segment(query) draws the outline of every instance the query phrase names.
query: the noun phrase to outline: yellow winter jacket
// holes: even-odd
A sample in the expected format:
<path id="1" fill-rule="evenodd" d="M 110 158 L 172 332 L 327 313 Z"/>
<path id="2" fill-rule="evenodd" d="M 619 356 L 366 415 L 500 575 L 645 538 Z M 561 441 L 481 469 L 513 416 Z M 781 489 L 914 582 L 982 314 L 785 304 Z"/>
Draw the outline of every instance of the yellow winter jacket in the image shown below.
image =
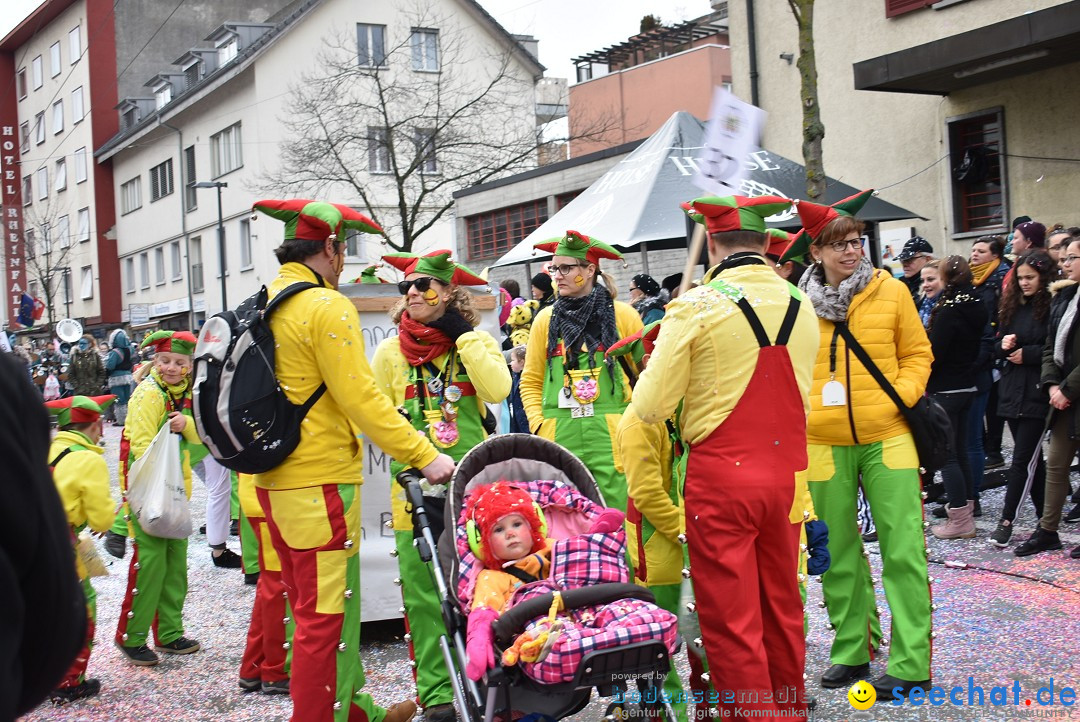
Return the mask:
<path id="1" fill-rule="evenodd" d="M 67 454 L 53 469 L 53 479 L 64 507 L 68 522 L 72 528 L 78 528 L 86 524 L 93 532 L 105 532 L 112 526 L 115 513 L 115 504 L 110 494 L 110 475 L 104 456 L 104 450 L 79 431 L 59 431 L 51 442 L 48 459 L 50 464 L 64 451 L 73 446 L 81 447 Z"/>
<path id="2" fill-rule="evenodd" d="M 137 386 L 131 397 L 128 407 L 128 414 L 123 434 L 130 443 L 131 463 L 143 455 L 160 429 L 168 421 L 168 414 L 172 409 L 167 405 L 163 388 L 155 379 L 157 370 L 152 370 L 150 374 Z M 187 497 L 190 499 L 192 491 L 192 479 L 190 451 L 181 444 L 181 460 Z M 190 444 L 201 446 L 202 442 L 197 433 L 195 422 L 189 412 L 183 415 L 187 422 L 180 435 Z M 170 396 L 180 399 L 182 387 L 184 397 L 190 399 L 190 385 L 187 378 L 181 387 L 169 389 Z"/>
<path id="3" fill-rule="evenodd" d="M 530 429 L 535 433 L 543 420 L 544 386 L 548 371 L 548 361 L 547 352 L 548 334 L 553 307 L 549 306 L 540 311 L 531 326 L 524 367 L 522 372 L 519 386 L 523 407 L 527 416 Z M 643 324 L 640 316 L 632 306 L 619 301 L 614 301 L 614 312 L 617 329 L 617 334 L 620 339 L 631 335 L 642 329 Z M 624 402 L 629 402 L 631 397 L 631 387 L 628 379 L 617 363 L 616 365 L 623 377 Z M 562 378 L 554 381 L 562 386 Z"/>
<path id="4" fill-rule="evenodd" d="M 351 301 L 323 281 L 324 287 L 305 290 L 288 299 L 269 319 L 276 343 L 275 371 L 289 400 L 300 405 L 325 381 L 328 391 L 313 405 L 302 423 L 300 444 L 282 464 L 254 478 L 258 487 L 277 490 L 296 489 L 326 485 L 362 483 L 361 433 L 396 460 L 421 468 L 433 462 L 439 454 L 429 441 L 416 433 L 375 384 L 366 356 L 358 313 Z M 299 262 L 284 263 L 268 288 L 271 298 L 287 286 L 301 281 L 318 282 L 315 272 Z"/>
<path id="5" fill-rule="evenodd" d="M 931 346 L 907 287 L 878 268 L 866 287 L 852 298 L 847 315 L 847 322 L 852 334 L 885 376 L 895 387 L 902 401 L 910 407 L 924 394 L 933 358 Z M 830 379 L 830 347 L 834 340 L 835 323 L 819 318 L 820 339 L 810 396 L 811 410 L 808 422 L 808 442 L 812 444 L 838 446 L 872 443 L 909 433 L 909 428 L 895 405 L 865 368 L 847 348 L 842 337 L 836 336 L 836 360 L 835 379 L 845 385 L 846 401 L 844 405 L 824 407 L 821 398 L 823 385 Z"/>

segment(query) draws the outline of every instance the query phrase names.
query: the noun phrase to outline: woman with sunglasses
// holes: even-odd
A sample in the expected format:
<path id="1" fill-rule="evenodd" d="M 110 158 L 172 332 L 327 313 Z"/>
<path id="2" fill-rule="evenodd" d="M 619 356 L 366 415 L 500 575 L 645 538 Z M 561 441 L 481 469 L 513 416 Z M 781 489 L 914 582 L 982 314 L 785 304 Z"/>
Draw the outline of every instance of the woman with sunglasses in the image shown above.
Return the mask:
<path id="1" fill-rule="evenodd" d="M 830 654 L 831 666 L 820 679 L 823 687 L 846 687 L 870 674 L 871 651 L 876 645 L 879 626 L 871 569 L 865 558 L 857 521 L 856 502 L 861 484 L 873 515 L 880 543 L 884 587 L 893 620 L 886 673 L 872 683 L 880 695 L 891 695 L 893 689 L 930 685 L 931 605 L 919 478 L 919 461 L 910 430 L 900 411 L 839 334 L 843 324 L 909 407 L 924 394 L 929 376 L 932 358 L 930 343 L 906 285 L 871 265 L 861 248 L 862 223 L 853 216 L 870 196 L 868 191 L 828 207 L 804 201 L 796 206 L 810 240 L 811 265 L 798 285 L 812 300 L 822 337 L 814 372 L 807 429 L 810 490 L 818 517 L 827 523 L 832 565 L 822 578 L 824 597 L 835 635 Z"/>
<path id="2" fill-rule="evenodd" d="M 409 253 L 383 255 L 383 260 L 406 274 L 397 287 L 403 298 L 389 312 L 398 329 L 398 335 L 381 341 L 373 356 L 372 369 L 376 384 L 405 413 L 414 427 L 457 462 L 491 433 L 485 427 L 485 419 L 490 413 L 484 403 L 501 404 L 511 392 L 511 376 L 497 339 L 476 327 L 480 320 L 463 285 L 488 285 L 484 280 L 450 259 L 450 251 L 438 250 L 423 256 Z M 440 610 L 440 600 L 426 568 L 414 548 L 411 516 L 406 511 L 403 490 L 395 484 L 392 491 L 393 523 L 405 613 L 409 625 L 418 696 L 428 722 L 446 722 L 454 718 L 452 686 L 437 642 L 446 633 Z M 433 493 L 431 500 L 435 512 L 428 516 L 442 520 L 442 496 Z M 396 461 L 391 464 L 392 478 L 404 468 Z"/>
<path id="3" fill-rule="evenodd" d="M 631 397 L 630 381 L 615 358 L 605 359 L 605 350 L 644 327 L 640 317 L 630 305 L 614 300 L 615 284 L 598 269 L 601 258 L 622 259 L 622 254 L 605 243 L 571 230 L 563 237 L 536 244 L 537 249 L 555 254 L 549 268 L 559 292 L 554 306 L 541 310 L 532 324 L 520 386 L 522 401 L 532 432 L 555 441 L 577 455 L 595 476 L 608 505 L 626 511 L 627 483 L 612 438 Z M 597 284 L 597 277 L 604 275 L 604 284 Z"/>

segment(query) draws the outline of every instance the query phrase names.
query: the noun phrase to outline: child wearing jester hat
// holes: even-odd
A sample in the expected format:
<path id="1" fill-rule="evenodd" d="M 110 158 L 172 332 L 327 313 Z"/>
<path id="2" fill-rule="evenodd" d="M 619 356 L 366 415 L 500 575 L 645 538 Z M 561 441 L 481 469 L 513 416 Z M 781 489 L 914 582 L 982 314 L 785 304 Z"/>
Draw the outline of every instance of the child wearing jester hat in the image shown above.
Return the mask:
<path id="1" fill-rule="evenodd" d="M 102 434 L 102 412 L 116 400 L 113 395 L 87 397 L 79 395 L 45 403 L 48 410 L 57 417 L 58 431 L 49 449 L 49 463 L 74 539 L 85 527 L 100 535 L 112 525 L 115 507 L 109 491 L 110 475 L 103 455 L 104 451 L 98 444 Z M 54 701 L 65 702 L 97 694 L 101 688 L 99 680 L 85 677 L 93 642 L 96 618 L 96 595 L 80 556 L 76 553 L 77 570 L 86 601 L 88 621 L 85 644 L 53 695 Z"/>
<path id="2" fill-rule="evenodd" d="M 199 643 L 184 636 L 182 613 L 187 591 L 187 539 L 164 539 L 144 532 L 125 502 L 124 518 L 134 539 L 134 549 L 128 573 L 128 583 L 114 641 L 131 663 L 141 667 L 159 664 L 159 658 L 146 644 L 150 628 L 153 623 L 157 651 L 173 654 L 187 654 L 199 651 Z M 197 340 L 191 333 L 183 331 L 157 331 L 142 340 L 141 348 L 155 347 L 153 367 L 136 388 L 129 403 L 128 417 L 121 441 L 121 490 L 126 494 L 128 469 L 146 450 L 161 428 L 167 424 L 170 431 L 181 435 L 180 449 L 186 494 L 191 496 L 191 466 L 203 458 L 207 452 L 196 431 L 191 409 L 191 357 Z"/>

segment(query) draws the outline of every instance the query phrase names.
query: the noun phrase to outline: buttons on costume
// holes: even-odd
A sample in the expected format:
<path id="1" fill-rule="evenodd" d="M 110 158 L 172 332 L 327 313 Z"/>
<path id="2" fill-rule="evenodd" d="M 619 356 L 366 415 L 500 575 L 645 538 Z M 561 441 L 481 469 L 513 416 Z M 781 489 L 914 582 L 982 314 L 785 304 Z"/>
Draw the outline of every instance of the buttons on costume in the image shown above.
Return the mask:
<path id="1" fill-rule="evenodd" d="M 289 642 L 285 642 L 282 644 L 282 648 L 287 650 L 291 648 L 291 643 Z"/>
<path id="2" fill-rule="evenodd" d="M 336 712 L 337 711 L 342 709 L 342 703 L 339 701 L 335 701 L 333 704 L 333 708 Z"/>
<path id="3" fill-rule="evenodd" d="M 403 583 L 401 578 L 395 578 L 392 583 L 396 586 L 402 586 L 402 582 Z"/>
<path id="4" fill-rule="evenodd" d="M 123 633 L 121 637 L 122 641 L 127 641 L 129 637 L 130 636 L 126 633 Z"/>
<path id="5" fill-rule="evenodd" d="M 344 596 L 346 599 L 350 599 L 353 595 L 353 590 L 351 589 L 348 589 L 344 590 Z"/>
<path id="6" fill-rule="evenodd" d="M 681 573 L 682 573 L 683 578 L 688 579 L 692 578 L 691 577 L 691 570 L 688 568 L 683 568 Z"/>
<path id="7" fill-rule="evenodd" d="M 685 605 L 686 607 L 687 612 L 692 613 L 696 612 L 696 603 L 694 602 L 689 602 Z"/>
<path id="8" fill-rule="evenodd" d="M 291 621 L 291 617 L 287 616 L 283 618 L 283 624 L 289 624 Z"/>
<path id="9" fill-rule="evenodd" d="M 344 548 L 348 549 L 352 547 L 354 543 L 352 539 L 347 539 L 343 544 Z"/>
<path id="10" fill-rule="evenodd" d="M 138 588 L 133 588 L 132 590 L 132 594 L 133 596 L 138 595 L 139 591 Z"/>
<path id="11" fill-rule="evenodd" d="M 703 641 L 701 637 L 696 637 L 698 638 L 694 638 L 693 643 L 696 647 L 701 648 L 703 647 Z"/>
<path id="12" fill-rule="evenodd" d="M 680 533 L 677 537 L 678 542 L 682 544 L 686 544 L 687 542 L 687 538 L 685 534 L 686 533 Z"/>
<path id="13" fill-rule="evenodd" d="M 395 558 L 399 556 L 399 551 L 395 548 L 388 552 L 390 556 Z"/>
<path id="14" fill-rule="evenodd" d="M 407 633 L 403 636 L 404 641 L 409 642 L 411 642 L 412 638 L 411 634 Z"/>
<path id="15" fill-rule="evenodd" d="M 338 646 L 337 647 L 339 652 L 345 652 L 347 648 L 347 644 L 344 642 L 340 642 Z"/>
<path id="16" fill-rule="evenodd" d="M 128 619 L 132 619 L 134 616 L 134 612 L 132 611 L 128 611 L 126 615 L 126 616 Z"/>
<path id="17" fill-rule="evenodd" d="M 701 682 L 708 684 L 711 679 L 711 675 L 707 672 L 705 672 L 700 675 Z"/>
<path id="18" fill-rule="evenodd" d="M 393 522 L 392 518 L 387 520 L 384 524 L 385 528 L 392 529 L 393 527 L 394 522 Z"/>
<path id="19" fill-rule="evenodd" d="M 139 562 L 135 562 L 133 563 L 133 567 L 136 571 L 137 570 L 141 569 L 141 565 Z"/>

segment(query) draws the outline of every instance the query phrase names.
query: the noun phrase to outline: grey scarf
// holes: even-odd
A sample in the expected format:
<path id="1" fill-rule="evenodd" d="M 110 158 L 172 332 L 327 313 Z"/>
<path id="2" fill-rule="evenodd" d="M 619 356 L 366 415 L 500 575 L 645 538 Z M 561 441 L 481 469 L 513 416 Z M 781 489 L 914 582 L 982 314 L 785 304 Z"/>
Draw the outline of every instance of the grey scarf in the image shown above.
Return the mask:
<path id="1" fill-rule="evenodd" d="M 1054 342 L 1054 360 L 1057 366 L 1063 369 L 1065 364 L 1066 349 L 1066 345 L 1069 334 L 1077 313 L 1078 301 L 1080 301 L 1080 292 L 1078 291 L 1068 303 L 1059 324 Z"/>
<path id="2" fill-rule="evenodd" d="M 801 290 L 805 292 L 813 304 L 816 314 L 823 319 L 836 323 L 846 321 L 849 306 L 853 297 L 864 289 L 872 278 L 874 268 L 864 255 L 851 276 L 841 282 L 837 288 L 826 284 L 824 278 L 824 268 L 819 264 L 812 265 L 803 275 L 798 285 Z"/>

